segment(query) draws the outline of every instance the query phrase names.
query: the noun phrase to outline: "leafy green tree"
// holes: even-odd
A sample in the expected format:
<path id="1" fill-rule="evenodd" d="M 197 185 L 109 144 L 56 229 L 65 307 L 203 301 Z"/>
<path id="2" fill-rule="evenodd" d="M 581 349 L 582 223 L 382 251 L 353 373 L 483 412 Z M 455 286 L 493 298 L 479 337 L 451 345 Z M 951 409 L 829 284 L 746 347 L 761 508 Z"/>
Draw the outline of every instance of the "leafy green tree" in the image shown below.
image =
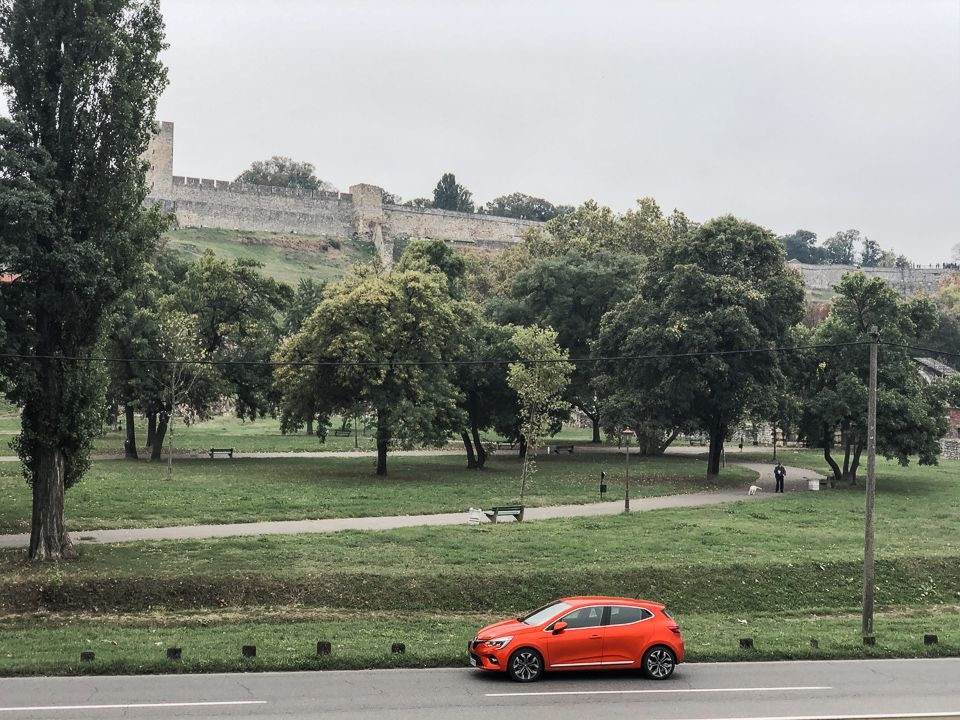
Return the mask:
<path id="1" fill-rule="evenodd" d="M 201 349 L 212 359 L 218 362 L 220 377 L 229 389 L 237 417 L 253 419 L 262 416 L 273 408 L 276 399 L 272 396 L 272 374 L 268 366 L 261 363 L 270 359 L 282 333 L 280 318 L 290 303 L 293 293 L 290 288 L 259 272 L 260 265 L 257 261 L 241 258 L 228 262 L 215 256 L 209 249 L 188 271 L 173 300 L 175 308 L 196 317 Z"/>
<path id="2" fill-rule="evenodd" d="M 234 182 L 297 189 L 307 191 L 327 191 L 336 192 L 336 187 L 331 184 L 316 177 L 314 164 L 303 161 L 295 161 L 288 157 L 282 156 L 274 156 L 266 160 L 253 162 L 249 168 L 241 173 L 236 178 Z"/>
<path id="3" fill-rule="evenodd" d="M 862 248 L 860 256 L 860 264 L 864 267 L 877 267 L 882 265 L 885 253 L 882 250 L 877 242 L 865 236 L 862 242 Z"/>
<path id="4" fill-rule="evenodd" d="M 485 214 L 503 217 L 532 220 L 545 222 L 551 220 L 563 211 L 545 199 L 531 196 L 524 193 L 516 192 L 496 198 L 485 205 L 480 211 Z"/>
<path id="5" fill-rule="evenodd" d="M 526 446 L 520 486 L 520 502 L 523 503 L 526 483 L 535 470 L 534 458 L 539 441 L 552 422 L 551 414 L 569 408 L 563 398 L 573 366 L 569 363 L 567 353 L 557 346 L 556 333 L 549 329 L 530 327 L 516 329 L 512 338 L 519 361 L 509 365 L 507 371 L 507 384 L 518 394 L 520 406 L 520 423 Z"/>
<path id="6" fill-rule="evenodd" d="M 294 335 L 302 326 L 308 317 L 312 314 L 323 299 L 323 293 L 326 286 L 326 281 L 318 281 L 311 278 L 301 278 L 286 309 L 283 324 L 284 335 Z"/>
<path id="7" fill-rule="evenodd" d="M 328 287 L 323 301 L 297 334 L 285 340 L 277 351 L 276 388 L 282 398 L 281 423 L 286 431 L 302 425 L 310 414 L 315 414 L 324 429 L 335 412 L 350 411 L 359 406 L 370 408 L 376 417 L 377 475 L 386 475 L 388 449 L 397 441 L 402 445 L 418 442 L 440 444 L 464 424 L 452 367 L 443 362 L 457 354 L 459 321 L 446 289 L 447 280 L 439 274 L 400 269 L 380 274 L 359 268 L 343 280 Z"/>
<path id="8" fill-rule="evenodd" d="M 734 424 L 762 403 L 778 372 L 776 353 L 762 352 L 782 345 L 790 328 L 802 317 L 803 289 L 800 276 L 784 267 L 783 247 L 768 230 L 728 215 L 707 222 L 673 244 L 664 245 L 644 264 L 637 296 L 611 310 L 602 322 L 597 350 L 605 357 L 637 357 L 605 363 L 597 379 L 598 394 L 610 403 L 609 421 L 635 423 L 642 431 L 648 424 L 652 433 L 666 433 L 666 440 L 678 427 L 706 429 L 710 439 L 707 476 L 718 475 L 723 441 Z"/>
<path id="9" fill-rule="evenodd" d="M 930 298 L 939 311 L 939 320 L 929 339 L 929 346 L 934 350 L 955 355 L 960 355 L 960 271 L 951 274 L 942 280 L 936 292 L 932 294 Z M 948 364 L 955 363 L 955 359 L 948 359 Z"/>
<path id="10" fill-rule="evenodd" d="M 457 182 L 454 173 L 445 173 L 438 182 L 434 190 L 432 208 L 468 213 L 473 213 L 475 209 L 471 192 Z"/>
<path id="11" fill-rule="evenodd" d="M 861 243 L 860 231 L 854 229 L 839 231 L 823 242 L 823 246 L 826 261 L 835 264 L 853 265 L 856 261 L 857 255 L 857 248 Z"/>
<path id="12" fill-rule="evenodd" d="M 826 251 L 817 245 L 817 234 L 807 230 L 799 229 L 793 233 L 779 238 L 784 245 L 787 259 L 809 264 L 820 264 L 825 261 Z"/>
<path id="13" fill-rule="evenodd" d="M 490 301 L 489 308 L 501 322 L 555 328 L 557 341 L 576 362 L 568 386 L 566 399 L 589 418 L 593 426 L 593 442 L 601 442 L 600 429 L 601 423 L 599 402 L 592 382 L 596 369 L 589 360 L 592 355 L 591 346 L 599 337 L 601 319 L 610 308 L 634 294 L 640 265 L 639 256 L 627 253 L 603 252 L 586 257 L 572 250 L 561 256 L 536 260 L 530 267 L 520 270 L 513 279 L 509 298 Z"/>
<path id="14" fill-rule="evenodd" d="M 924 385 L 904 345 L 920 342 L 937 324 L 937 310 L 926 298 L 903 299 L 881 278 L 868 278 L 862 273 L 847 273 L 836 287 L 837 295 L 828 318 L 812 335 L 813 345 L 822 346 L 804 352 L 804 362 L 794 375 L 802 402 L 801 434 L 812 444 L 823 448 L 825 460 L 831 468 L 834 482 L 845 480 L 855 483 L 861 454 L 866 444 L 867 391 L 869 376 L 868 332 L 873 325 L 881 331 L 878 371 L 877 417 L 877 451 L 889 458 L 897 458 L 901 464 L 907 464 L 911 455 L 918 455 L 920 464 L 935 464 L 939 448 L 938 441 L 945 429 L 942 406 L 932 387 Z M 833 450 L 838 443 L 843 454 L 842 467 L 833 456 Z"/>
<path id="15" fill-rule="evenodd" d="M 32 560 L 56 559 L 74 554 L 64 521 L 64 490 L 81 479 L 88 466 L 91 439 L 98 428 L 105 381 L 95 364 L 73 360 L 98 353 L 106 319 L 114 302 L 133 284 L 164 223 L 158 211 L 142 208 L 146 194 L 144 153 L 152 133 L 157 98 L 166 84 L 166 73 L 158 57 L 164 46 L 162 17 L 157 0 L 106 0 L 94 3 L 56 3 L 43 0 L 1 0 L 0 5 L 0 80 L 6 93 L 10 120 L 0 120 L 0 261 L 21 277 L 2 293 L 0 312 L 5 326 L 8 350 L 22 357 L 4 367 L 10 399 L 22 408 L 22 431 L 16 445 L 34 494 L 29 555 Z"/>

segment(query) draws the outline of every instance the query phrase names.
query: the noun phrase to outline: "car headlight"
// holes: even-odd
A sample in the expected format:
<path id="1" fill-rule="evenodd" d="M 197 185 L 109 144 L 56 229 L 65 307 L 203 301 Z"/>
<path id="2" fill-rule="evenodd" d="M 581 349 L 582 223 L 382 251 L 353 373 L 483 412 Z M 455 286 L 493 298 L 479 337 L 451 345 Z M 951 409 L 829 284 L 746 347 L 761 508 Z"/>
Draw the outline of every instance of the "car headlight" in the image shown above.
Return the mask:
<path id="1" fill-rule="evenodd" d="M 484 642 L 484 648 L 498 650 L 507 646 L 512 640 L 512 636 L 505 636 L 502 637 L 491 639 Z"/>

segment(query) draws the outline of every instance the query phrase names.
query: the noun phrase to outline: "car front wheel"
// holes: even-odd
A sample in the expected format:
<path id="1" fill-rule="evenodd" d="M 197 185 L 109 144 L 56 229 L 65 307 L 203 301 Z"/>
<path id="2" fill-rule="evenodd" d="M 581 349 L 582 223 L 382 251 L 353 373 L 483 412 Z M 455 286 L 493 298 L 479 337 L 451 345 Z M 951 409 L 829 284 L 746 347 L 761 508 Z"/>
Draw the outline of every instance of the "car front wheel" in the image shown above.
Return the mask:
<path id="1" fill-rule="evenodd" d="M 676 664 L 676 658 L 673 652 L 668 648 L 664 646 L 656 646 L 647 650 L 642 659 L 642 670 L 647 677 L 657 680 L 663 680 L 668 678 L 674 671 Z"/>
<path id="2" fill-rule="evenodd" d="M 511 654 L 508 663 L 507 671 L 509 676 L 515 681 L 520 682 L 532 682 L 538 680 L 541 676 L 543 672 L 543 659 L 539 652 L 530 648 L 521 648 Z"/>

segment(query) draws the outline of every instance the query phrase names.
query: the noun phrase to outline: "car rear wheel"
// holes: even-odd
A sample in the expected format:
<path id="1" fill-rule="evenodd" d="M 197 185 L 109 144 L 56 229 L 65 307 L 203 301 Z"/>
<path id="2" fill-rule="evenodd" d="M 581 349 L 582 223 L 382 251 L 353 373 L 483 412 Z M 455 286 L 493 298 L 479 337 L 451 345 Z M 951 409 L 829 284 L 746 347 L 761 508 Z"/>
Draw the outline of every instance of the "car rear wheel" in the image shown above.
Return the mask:
<path id="1" fill-rule="evenodd" d="M 647 677 L 657 680 L 663 680 L 668 678 L 674 671 L 676 664 L 676 658 L 673 652 L 668 648 L 664 646 L 655 646 L 647 651 L 643 656 L 641 666 L 644 673 Z"/>
<path id="2" fill-rule="evenodd" d="M 532 682 L 538 680 L 541 676 L 543 672 L 543 659 L 539 652 L 530 648 L 521 648 L 511 654 L 508 663 L 507 671 L 509 676 L 515 681 L 520 682 Z"/>

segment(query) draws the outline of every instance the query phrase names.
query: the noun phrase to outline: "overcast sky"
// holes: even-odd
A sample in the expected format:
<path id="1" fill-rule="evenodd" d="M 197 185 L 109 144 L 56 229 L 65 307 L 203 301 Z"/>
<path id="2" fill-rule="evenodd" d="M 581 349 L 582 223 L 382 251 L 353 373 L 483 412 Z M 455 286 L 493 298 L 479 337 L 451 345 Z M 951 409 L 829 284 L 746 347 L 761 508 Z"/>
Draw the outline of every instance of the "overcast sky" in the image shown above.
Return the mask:
<path id="1" fill-rule="evenodd" d="M 784 234 L 802 228 L 816 232 L 821 241 L 840 229 L 856 228 L 882 245 L 923 264 L 947 261 L 960 238 L 960 4 L 955 0 L 429 0 L 161 0 L 167 26 L 170 85 L 160 101 L 159 118 L 175 122 L 174 173 L 230 180 L 255 161 L 282 154 L 315 164 L 317 175 L 345 192 L 352 183 L 374 183 L 406 199 L 430 195 L 442 172 L 454 172 L 479 205 L 515 190 L 573 206 L 591 198 L 622 213 L 643 196 L 654 197 L 666 213 L 677 207 L 699 222 L 728 212 Z"/>

